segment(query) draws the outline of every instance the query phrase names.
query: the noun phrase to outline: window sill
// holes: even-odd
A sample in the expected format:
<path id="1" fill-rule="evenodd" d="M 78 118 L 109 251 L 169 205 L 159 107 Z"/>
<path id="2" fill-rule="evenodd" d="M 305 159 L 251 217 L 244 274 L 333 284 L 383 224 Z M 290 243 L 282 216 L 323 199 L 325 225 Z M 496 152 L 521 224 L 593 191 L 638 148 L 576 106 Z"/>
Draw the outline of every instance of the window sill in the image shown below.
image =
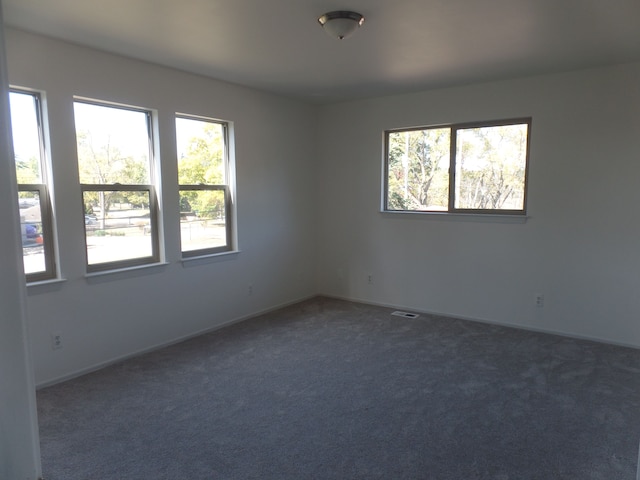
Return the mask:
<path id="1" fill-rule="evenodd" d="M 230 251 L 190 257 L 185 257 L 181 259 L 183 266 L 184 267 L 206 263 L 225 260 L 236 256 L 240 253 L 240 250 L 230 250 Z"/>
<path id="2" fill-rule="evenodd" d="M 405 216 L 409 217 L 443 221 L 466 222 L 491 223 L 518 224 L 525 224 L 530 217 L 527 215 L 502 214 L 474 213 L 426 212 L 420 211 L 381 211 L 382 216 Z"/>
<path id="3" fill-rule="evenodd" d="M 84 277 L 89 279 L 96 278 L 119 274 L 126 274 L 132 272 L 136 272 L 150 269 L 154 269 L 165 266 L 169 264 L 168 262 L 158 262 L 154 263 L 114 269 L 95 272 L 86 273 Z"/>
<path id="4" fill-rule="evenodd" d="M 37 281 L 29 282 L 26 283 L 27 288 L 35 288 L 44 286 L 60 284 L 65 282 L 68 280 L 64 278 L 52 278 L 54 279 L 41 280 Z"/>

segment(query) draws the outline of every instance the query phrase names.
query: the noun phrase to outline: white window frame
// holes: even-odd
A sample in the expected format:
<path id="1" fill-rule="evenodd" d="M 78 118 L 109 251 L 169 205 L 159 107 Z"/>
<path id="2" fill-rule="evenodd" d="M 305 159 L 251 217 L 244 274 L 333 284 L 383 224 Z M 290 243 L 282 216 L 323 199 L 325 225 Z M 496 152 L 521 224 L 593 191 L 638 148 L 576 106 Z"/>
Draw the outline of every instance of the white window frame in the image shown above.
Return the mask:
<path id="1" fill-rule="evenodd" d="M 30 184 L 22 183 L 17 184 L 19 192 L 37 192 L 41 217 L 42 244 L 44 259 L 44 270 L 26 274 L 27 283 L 51 280 L 57 278 L 57 271 L 53 219 L 53 212 L 48 172 L 49 158 L 45 142 L 44 117 L 42 98 L 43 93 L 18 87 L 11 87 L 9 92 L 33 97 L 37 122 L 39 143 L 40 159 L 39 167 L 40 171 L 41 183 Z"/>
<path id="2" fill-rule="evenodd" d="M 224 195 L 225 225 L 225 245 L 199 249 L 187 250 L 183 250 L 181 241 L 181 248 L 182 258 L 185 259 L 229 252 L 234 251 L 233 234 L 233 197 L 231 185 L 233 180 L 230 155 L 230 127 L 229 122 L 211 118 L 193 115 L 176 113 L 175 119 L 181 119 L 193 120 L 212 123 L 220 125 L 223 130 L 223 163 L 224 165 L 226 184 L 182 184 L 178 183 L 179 192 L 188 191 L 222 191 Z"/>
<path id="3" fill-rule="evenodd" d="M 384 212 L 401 213 L 451 214 L 464 214 L 516 216 L 526 216 L 527 208 L 528 174 L 530 159 L 530 150 L 532 118 L 528 117 L 510 119 L 462 123 L 392 129 L 384 131 L 384 160 L 383 183 L 383 203 L 382 207 Z M 456 183 L 457 132 L 461 130 L 487 127 L 508 126 L 511 125 L 527 125 L 526 156 L 523 190 L 523 209 L 485 209 L 455 208 Z M 394 133 L 428 130 L 434 129 L 450 129 L 449 167 L 448 174 L 448 205 L 446 210 L 396 209 L 389 208 L 389 134 Z"/>
<path id="4" fill-rule="evenodd" d="M 88 227 L 84 221 L 85 253 L 85 263 L 87 273 L 96 273 L 160 263 L 160 232 L 158 220 L 159 216 L 159 206 L 156 183 L 156 158 L 154 147 L 153 111 L 146 109 L 108 102 L 76 97 L 73 104 L 80 103 L 143 113 L 146 115 L 149 151 L 149 174 L 150 184 L 122 184 L 118 183 L 108 184 L 94 184 L 80 183 L 82 208 L 83 216 L 85 211 L 84 192 L 129 192 L 134 191 L 148 194 L 149 203 L 149 215 L 150 227 L 148 232 L 151 237 L 151 255 L 142 257 L 133 257 L 128 259 L 94 263 L 89 263 L 87 251 L 88 247 L 87 240 Z"/>

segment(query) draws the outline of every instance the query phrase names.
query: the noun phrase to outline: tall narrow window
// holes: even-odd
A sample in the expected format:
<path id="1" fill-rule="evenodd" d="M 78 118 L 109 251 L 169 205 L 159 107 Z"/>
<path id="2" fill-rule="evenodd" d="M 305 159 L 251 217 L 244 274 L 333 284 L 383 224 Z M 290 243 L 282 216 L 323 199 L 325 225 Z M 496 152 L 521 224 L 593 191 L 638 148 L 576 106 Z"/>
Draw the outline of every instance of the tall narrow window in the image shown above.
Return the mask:
<path id="1" fill-rule="evenodd" d="M 36 93 L 13 90 L 10 94 L 10 104 L 18 188 L 22 244 L 24 265 L 27 281 L 32 282 L 54 278 L 56 274 L 50 195 L 46 176 L 44 139 L 40 96 Z"/>
<path id="2" fill-rule="evenodd" d="M 530 119 L 513 120 L 398 130 L 386 132 L 386 143 L 385 210 L 391 211 L 522 214 L 526 213 L 526 200 Z"/>
<path id="3" fill-rule="evenodd" d="M 185 258 L 228 251 L 232 249 L 230 216 L 231 206 L 231 195 L 229 183 L 228 127 L 225 122 L 179 116 L 176 119 L 176 130 L 181 221 L 180 219 L 182 254 Z"/>
<path id="4" fill-rule="evenodd" d="M 93 103 L 77 100 L 74 104 L 79 174 L 83 200 L 86 247 L 87 271 L 93 272 L 153 263 L 159 261 L 159 246 L 157 222 L 157 205 L 152 164 L 151 113 L 144 110 Z"/>

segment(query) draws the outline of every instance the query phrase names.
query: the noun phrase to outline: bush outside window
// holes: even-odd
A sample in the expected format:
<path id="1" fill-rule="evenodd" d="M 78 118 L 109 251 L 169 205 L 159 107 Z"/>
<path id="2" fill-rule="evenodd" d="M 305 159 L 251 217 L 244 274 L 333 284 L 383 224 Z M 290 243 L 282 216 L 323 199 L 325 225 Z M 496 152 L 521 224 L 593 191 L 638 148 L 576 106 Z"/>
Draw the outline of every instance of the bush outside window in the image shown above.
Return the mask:
<path id="1" fill-rule="evenodd" d="M 385 131 L 385 177 L 384 210 L 391 211 L 510 214 L 526 214 L 526 200 L 528 159 L 531 119 L 517 119 L 512 120 Z"/>
<path id="2" fill-rule="evenodd" d="M 17 181 L 18 185 L 18 200 L 24 268 L 28 282 L 40 281 L 55 278 L 56 272 L 51 201 L 45 166 L 46 161 L 41 100 L 39 93 L 19 90 L 10 90 L 10 106 Z"/>
<path id="3" fill-rule="evenodd" d="M 180 232 L 182 257 L 191 257 L 224 252 L 232 249 L 231 230 L 231 193 L 229 181 L 228 123 L 207 119 L 184 116 L 176 116 L 176 138 L 178 165 L 178 175 L 180 198 Z"/>
<path id="4" fill-rule="evenodd" d="M 151 127 L 151 112 L 135 108 L 107 105 L 78 99 L 74 104 L 79 176 L 83 202 L 87 266 L 87 272 L 101 271 L 159 262 L 159 246 L 157 222 L 158 209 L 155 192 Z"/>

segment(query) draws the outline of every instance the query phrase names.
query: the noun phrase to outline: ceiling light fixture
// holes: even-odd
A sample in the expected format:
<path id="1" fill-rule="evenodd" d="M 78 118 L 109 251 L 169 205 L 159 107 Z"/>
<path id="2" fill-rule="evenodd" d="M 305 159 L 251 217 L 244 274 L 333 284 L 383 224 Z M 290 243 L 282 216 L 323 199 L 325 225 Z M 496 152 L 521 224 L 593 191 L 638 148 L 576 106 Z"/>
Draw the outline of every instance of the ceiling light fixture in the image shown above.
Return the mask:
<path id="1" fill-rule="evenodd" d="M 318 18 L 318 21 L 327 33 L 333 37 L 341 40 L 353 33 L 359 27 L 364 23 L 364 16 L 358 13 L 350 11 L 333 11 L 325 14 Z"/>

